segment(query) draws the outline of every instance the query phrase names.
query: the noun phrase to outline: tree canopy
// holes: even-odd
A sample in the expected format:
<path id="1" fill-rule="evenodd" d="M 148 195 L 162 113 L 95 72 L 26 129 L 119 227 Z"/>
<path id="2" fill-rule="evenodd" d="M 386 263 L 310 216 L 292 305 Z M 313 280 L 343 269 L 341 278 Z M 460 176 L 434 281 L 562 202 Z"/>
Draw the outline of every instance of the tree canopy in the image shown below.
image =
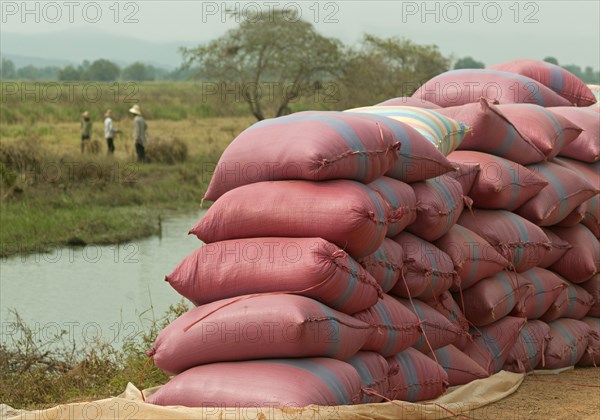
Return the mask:
<path id="1" fill-rule="evenodd" d="M 454 65 L 454 69 L 481 69 L 485 68 L 485 64 L 482 62 L 476 60 L 470 56 L 469 56 L 458 59 Z"/>

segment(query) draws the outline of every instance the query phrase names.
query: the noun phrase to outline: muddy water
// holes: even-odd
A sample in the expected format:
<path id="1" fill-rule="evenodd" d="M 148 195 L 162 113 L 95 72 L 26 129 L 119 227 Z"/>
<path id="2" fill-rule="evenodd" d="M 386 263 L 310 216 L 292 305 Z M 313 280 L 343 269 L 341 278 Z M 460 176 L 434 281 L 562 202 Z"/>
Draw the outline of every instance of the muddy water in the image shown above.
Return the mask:
<path id="1" fill-rule="evenodd" d="M 187 235 L 188 230 L 196 223 L 200 215 L 196 214 L 163 220 L 161 235 L 118 245 L 102 246 L 91 245 L 77 248 L 57 248 L 48 253 L 17 256 L 3 259 L 0 263 L 0 319 L 2 327 L 0 340 L 7 343 L 17 336 L 14 331 L 14 310 L 31 327 L 36 336 L 44 342 L 62 330 L 66 340 L 80 343 L 98 338 L 111 342 L 118 346 L 124 337 L 136 333 L 153 318 L 160 318 L 170 305 L 179 302 L 182 298 L 163 280 L 185 256 L 202 244 L 195 236 Z"/>

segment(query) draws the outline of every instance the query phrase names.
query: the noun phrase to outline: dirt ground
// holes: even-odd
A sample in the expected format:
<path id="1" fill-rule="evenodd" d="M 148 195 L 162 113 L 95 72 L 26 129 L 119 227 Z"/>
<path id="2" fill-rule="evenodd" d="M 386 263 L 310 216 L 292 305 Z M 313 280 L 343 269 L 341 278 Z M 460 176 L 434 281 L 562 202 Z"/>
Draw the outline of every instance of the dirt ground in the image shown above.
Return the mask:
<path id="1" fill-rule="evenodd" d="M 528 375 L 516 393 L 500 401 L 469 413 L 465 418 L 472 419 L 488 420 L 495 419 L 542 419 L 546 420 L 557 419 L 589 420 L 600 419 L 600 368 L 579 368 L 556 375 Z"/>

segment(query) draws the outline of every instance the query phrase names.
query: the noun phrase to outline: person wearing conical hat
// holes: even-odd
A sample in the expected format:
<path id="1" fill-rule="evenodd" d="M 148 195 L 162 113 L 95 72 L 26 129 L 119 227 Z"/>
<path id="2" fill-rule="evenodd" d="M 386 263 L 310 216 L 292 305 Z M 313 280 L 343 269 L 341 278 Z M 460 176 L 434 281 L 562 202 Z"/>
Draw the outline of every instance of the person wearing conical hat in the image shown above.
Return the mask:
<path id="1" fill-rule="evenodd" d="M 82 116 L 81 127 L 81 153 L 83 153 L 89 146 L 91 138 L 92 126 L 92 122 L 89 115 L 88 111 L 84 111 L 81 115 Z"/>
<path id="2" fill-rule="evenodd" d="M 145 153 L 145 149 L 147 144 L 147 136 L 146 138 L 147 125 L 142 115 L 139 105 L 135 104 L 129 111 L 134 117 L 134 125 L 133 136 L 135 144 L 138 162 L 147 162 Z"/>
<path id="3" fill-rule="evenodd" d="M 104 126 L 104 134 L 107 144 L 107 154 L 114 154 L 115 147 L 114 146 L 114 140 L 115 134 L 119 131 L 114 128 L 112 117 L 112 112 L 109 108 L 105 113 Z"/>

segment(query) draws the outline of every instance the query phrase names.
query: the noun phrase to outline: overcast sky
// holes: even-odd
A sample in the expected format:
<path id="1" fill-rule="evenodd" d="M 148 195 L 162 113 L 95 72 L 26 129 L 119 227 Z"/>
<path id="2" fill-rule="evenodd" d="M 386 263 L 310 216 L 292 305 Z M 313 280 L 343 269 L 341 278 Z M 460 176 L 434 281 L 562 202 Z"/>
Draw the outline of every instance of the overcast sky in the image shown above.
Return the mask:
<path id="1" fill-rule="evenodd" d="M 600 68 L 600 2 L 596 0 L 582 1 L 442 1 L 438 2 L 406 1 L 272 1 L 207 2 L 195 1 L 89 1 L 25 2 L 29 12 L 25 13 L 22 1 L 2 1 L 1 2 L 2 15 L 1 32 L 40 34 L 76 28 L 92 28 L 120 35 L 132 36 L 154 42 L 200 42 L 217 37 L 229 28 L 237 26 L 234 19 L 221 14 L 227 7 L 250 11 L 259 7 L 265 14 L 274 4 L 287 10 L 299 10 L 304 19 L 313 22 L 319 31 L 328 36 L 336 37 L 349 44 L 355 42 L 366 32 L 385 37 L 393 36 L 406 37 L 419 43 L 438 44 L 443 53 L 460 57 L 469 55 L 490 65 L 499 62 L 522 57 L 541 59 L 550 55 L 555 56 L 561 64 L 575 64 Z"/>

